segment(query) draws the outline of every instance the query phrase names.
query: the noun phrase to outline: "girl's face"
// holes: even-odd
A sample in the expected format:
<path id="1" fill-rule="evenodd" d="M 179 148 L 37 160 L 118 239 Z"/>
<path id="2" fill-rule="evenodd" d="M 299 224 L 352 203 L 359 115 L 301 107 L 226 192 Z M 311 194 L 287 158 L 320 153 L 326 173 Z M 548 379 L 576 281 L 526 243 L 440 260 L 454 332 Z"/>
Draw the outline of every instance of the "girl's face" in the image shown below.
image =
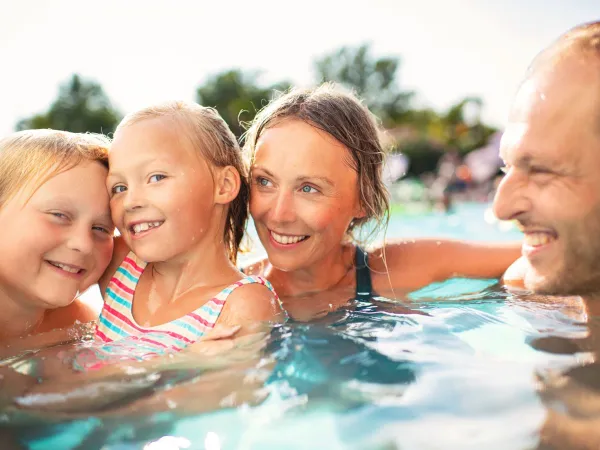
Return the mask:
<path id="1" fill-rule="evenodd" d="M 110 202 L 113 220 L 130 249 L 146 262 L 163 262 L 184 254 L 201 241 L 214 222 L 214 185 L 212 175 L 208 165 L 182 136 L 182 131 L 171 119 L 157 118 L 145 120 L 125 127 L 116 133 L 109 156 L 110 168 L 107 184 L 111 197 Z"/>
<path id="2" fill-rule="evenodd" d="M 32 189 L 22 189 L 0 208 L 0 247 L 2 254 L 0 261 L 0 290 L 16 302 L 26 303 L 34 307 L 54 308 L 69 305 L 76 296 L 98 281 L 110 262 L 113 248 L 113 226 L 110 215 L 108 194 L 105 185 L 107 170 L 101 163 L 89 161 L 53 176 L 32 193 Z"/>
<path id="3" fill-rule="evenodd" d="M 308 268 L 339 249 L 351 221 L 362 216 L 358 195 L 357 174 L 348 164 L 349 150 L 327 134 L 302 121 L 287 120 L 264 131 L 257 144 L 255 160 L 252 170 L 250 210 L 260 239 L 268 254 L 269 260 L 274 267 L 288 271 Z"/>

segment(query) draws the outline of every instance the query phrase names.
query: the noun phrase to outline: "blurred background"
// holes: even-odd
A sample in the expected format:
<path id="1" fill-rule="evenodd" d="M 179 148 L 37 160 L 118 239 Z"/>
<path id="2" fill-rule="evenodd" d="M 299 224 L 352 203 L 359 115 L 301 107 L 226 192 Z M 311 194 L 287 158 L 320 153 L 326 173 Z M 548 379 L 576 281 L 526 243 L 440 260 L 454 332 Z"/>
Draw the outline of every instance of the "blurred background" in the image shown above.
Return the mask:
<path id="1" fill-rule="evenodd" d="M 49 128 L 110 134 L 124 114 L 154 102 L 177 99 L 194 100 L 204 105 L 216 107 L 238 137 L 255 114 L 276 92 L 295 86 L 311 86 L 330 79 L 355 90 L 381 121 L 383 141 L 391 153 L 385 175 L 395 201 L 393 210 L 403 212 L 436 208 L 449 212 L 457 201 L 489 202 L 499 178 L 498 144 L 512 97 L 525 70 L 536 53 L 563 32 L 579 23 L 600 19 L 600 3 L 596 0 L 507 0 L 500 2 L 468 0 L 377 0 L 365 1 L 309 0 L 293 2 L 263 0 L 218 2 L 198 1 L 142 1 L 22 0 L 0 3 L 0 135 L 26 128 Z"/>

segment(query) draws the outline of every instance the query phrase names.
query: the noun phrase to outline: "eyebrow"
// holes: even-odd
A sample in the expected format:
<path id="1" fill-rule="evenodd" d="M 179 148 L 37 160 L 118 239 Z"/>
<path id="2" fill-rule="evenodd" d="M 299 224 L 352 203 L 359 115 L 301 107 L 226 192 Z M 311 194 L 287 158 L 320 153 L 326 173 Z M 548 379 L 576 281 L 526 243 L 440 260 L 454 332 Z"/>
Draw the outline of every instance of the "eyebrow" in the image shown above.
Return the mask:
<path id="1" fill-rule="evenodd" d="M 136 169 L 144 168 L 154 163 L 160 163 L 171 164 L 171 160 L 163 158 L 157 159 L 150 158 L 143 160 L 137 164 L 129 166 L 124 171 L 128 171 Z M 112 170 L 109 163 L 109 166 L 108 178 L 115 177 L 122 177 L 122 172 Z"/>
<path id="2" fill-rule="evenodd" d="M 317 180 L 332 187 L 334 186 L 333 181 L 326 177 L 322 176 L 300 176 L 295 179 L 299 182 L 306 182 L 313 181 Z M 254 166 L 253 170 L 259 170 L 265 173 L 268 177 L 277 178 L 272 172 L 265 168 L 260 166 Z"/>
<path id="3" fill-rule="evenodd" d="M 75 203 L 67 197 L 58 196 L 51 199 L 48 199 L 47 202 L 52 205 L 53 204 L 61 208 L 69 209 L 70 208 L 76 207 Z M 103 221 L 107 221 L 108 223 L 112 224 L 112 218 L 110 212 L 106 212 L 108 213 L 103 213 L 98 215 L 94 215 L 95 219 Z"/>

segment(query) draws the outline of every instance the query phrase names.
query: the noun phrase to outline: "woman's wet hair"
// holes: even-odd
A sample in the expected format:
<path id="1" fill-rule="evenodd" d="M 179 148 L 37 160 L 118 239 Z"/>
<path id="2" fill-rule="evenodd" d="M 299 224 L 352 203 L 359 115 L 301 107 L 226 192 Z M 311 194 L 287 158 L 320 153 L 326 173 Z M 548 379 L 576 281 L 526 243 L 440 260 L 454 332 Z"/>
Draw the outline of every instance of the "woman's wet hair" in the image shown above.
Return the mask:
<path id="1" fill-rule="evenodd" d="M 0 207 L 8 201 L 18 192 L 25 188 L 32 188 L 30 194 L 52 177 L 86 162 L 98 162 L 108 168 L 108 153 L 110 140 L 102 135 L 87 133 L 75 133 L 46 129 L 38 130 L 27 130 L 13 133 L 0 140 Z"/>
<path id="2" fill-rule="evenodd" d="M 376 225 L 367 233 L 371 236 L 387 225 L 389 210 L 389 195 L 382 179 L 382 173 L 385 154 L 380 141 L 379 128 L 375 118 L 356 96 L 333 83 L 326 83 L 311 89 L 292 89 L 273 100 L 257 114 L 245 135 L 245 143 L 244 148 L 247 164 L 251 167 L 254 161 L 257 142 L 266 130 L 286 120 L 299 120 L 327 133 L 348 149 L 347 163 L 358 175 L 358 194 L 365 217 L 357 218 L 352 221 L 347 233 L 357 241 L 363 240 L 356 235 L 367 222 L 374 221 Z"/>
<path id="3" fill-rule="evenodd" d="M 206 159 L 214 167 L 221 167 L 232 166 L 240 173 L 240 189 L 238 195 L 228 206 L 223 239 L 230 259 L 234 264 L 237 260 L 237 256 L 244 233 L 248 215 L 248 204 L 250 190 L 246 167 L 243 162 L 241 150 L 236 138 L 222 118 L 215 109 L 201 106 L 193 102 L 174 101 L 151 106 L 135 112 L 125 117 L 117 128 L 116 133 L 123 128 L 145 120 L 160 118 L 170 118 L 182 127 L 184 133 L 199 156 Z"/>

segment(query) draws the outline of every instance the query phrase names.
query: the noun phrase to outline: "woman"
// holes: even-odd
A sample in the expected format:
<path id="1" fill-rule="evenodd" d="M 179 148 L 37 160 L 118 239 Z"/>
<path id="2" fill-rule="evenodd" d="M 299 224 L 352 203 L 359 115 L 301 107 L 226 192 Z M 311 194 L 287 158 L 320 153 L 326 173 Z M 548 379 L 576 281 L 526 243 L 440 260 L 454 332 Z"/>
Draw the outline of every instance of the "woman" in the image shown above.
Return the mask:
<path id="1" fill-rule="evenodd" d="M 273 284 L 290 315 L 297 320 L 308 320 L 325 315 L 345 304 L 350 297 L 368 298 L 374 295 L 397 299 L 399 293 L 408 291 L 454 276 L 490 278 L 499 277 L 520 254 L 520 244 L 483 244 L 446 240 L 412 240 L 388 242 L 367 252 L 358 242 L 365 225 L 375 222 L 381 227 L 386 224 L 389 205 L 387 192 L 382 181 L 384 154 L 378 136 L 378 130 L 374 118 L 356 97 L 329 83 L 312 90 L 293 90 L 272 102 L 258 114 L 247 133 L 245 150 L 251 166 L 251 189 L 250 210 L 259 237 L 268 255 L 268 259 L 248 267 L 246 273 L 263 275 Z"/>

